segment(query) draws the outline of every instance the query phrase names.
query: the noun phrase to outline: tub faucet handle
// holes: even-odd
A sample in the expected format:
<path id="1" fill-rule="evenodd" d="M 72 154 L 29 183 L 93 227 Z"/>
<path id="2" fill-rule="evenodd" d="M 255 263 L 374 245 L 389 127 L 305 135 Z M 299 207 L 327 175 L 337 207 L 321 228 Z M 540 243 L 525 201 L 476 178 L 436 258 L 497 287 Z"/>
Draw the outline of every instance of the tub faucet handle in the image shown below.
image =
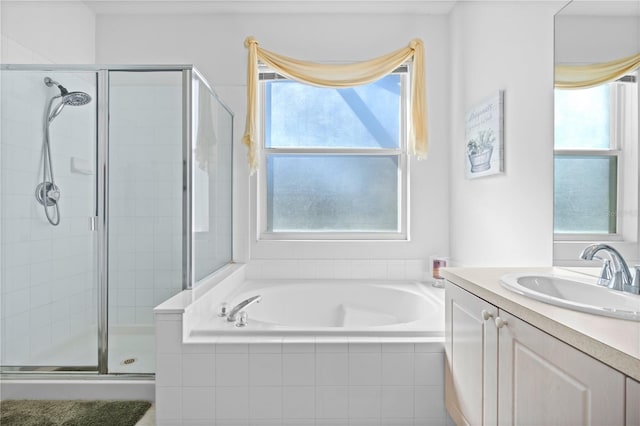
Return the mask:
<path id="1" fill-rule="evenodd" d="M 243 311 L 239 313 L 235 322 L 235 326 L 238 327 L 245 327 L 248 323 L 248 313 L 245 311 Z"/>
<path id="2" fill-rule="evenodd" d="M 217 313 L 219 317 L 226 317 L 228 313 L 228 303 L 224 302 L 225 303 L 220 304 L 218 308 L 218 312 Z"/>

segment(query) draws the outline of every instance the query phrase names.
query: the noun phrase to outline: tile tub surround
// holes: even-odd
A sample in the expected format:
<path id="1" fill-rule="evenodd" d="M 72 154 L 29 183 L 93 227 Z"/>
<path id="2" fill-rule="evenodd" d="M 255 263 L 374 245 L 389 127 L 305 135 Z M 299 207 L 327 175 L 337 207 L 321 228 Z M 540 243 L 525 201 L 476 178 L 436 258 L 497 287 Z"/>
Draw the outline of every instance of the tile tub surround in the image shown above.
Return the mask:
<path id="1" fill-rule="evenodd" d="M 425 281 L 431 279 L 428 275 L 429 270 L 428 261 L 421 259 L 407 259 L 403 260 L 395 259 L 386 260 L 378 259 L 301 259 L 292 258 L 288 259 L 255 259 L 246 265 L 246 273 L 247 279 L 376 279 Z"/>
<path id="2" fill-rule="evenodd" d="M 438 338 L 312 337 L 289 337 L 267 336 L 258 338 L 208 337 L 201 340 L 183 339 L 189 332 L 189 322 L 204 308 L 215 306 L 215 294 L 220 288 L 241 283 L 244 271 L 238 271 L 191 303 L 192 294 L 178 295 L 156 309 L 156 415 L 158 425 L 412 425 L 442 425 L 450 422 L 444 407 L 444 351 L 443 338 Z"/>
<path id="3" fill-rule="evenodd" d="M 443 342 L 434 340 L 430 342 L 351 342 L 347 339 L 328 341 L 310 338 L 272 339 L 268 342 L 234 343 L 229 339 L 213 343 L 180 343 L 182 323 L 176 321 L 157 319 L 157 332 L 163 336 L 158 345 L 156 379 L 157 425 L 366 425 L 440 425 L 448 422 L 444 407 L 443 368 L 444 359 Z"/>

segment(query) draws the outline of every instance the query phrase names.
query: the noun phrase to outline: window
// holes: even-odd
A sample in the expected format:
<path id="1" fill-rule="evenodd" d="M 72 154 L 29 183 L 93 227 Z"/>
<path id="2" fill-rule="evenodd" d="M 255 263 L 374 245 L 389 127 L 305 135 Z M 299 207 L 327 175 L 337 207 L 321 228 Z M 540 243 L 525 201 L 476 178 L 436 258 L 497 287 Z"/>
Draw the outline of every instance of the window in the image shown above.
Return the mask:
<path id="1" fill-rule="evenodd" d="M 637 89 L 634 76 L 629 76 L 617 81 L 587 89 L 569 90 L 555 90 L 554 229 L 557 239 L 622 239 L 625 209 L 637 210 L 637 196 L 632 194 L 637 190 L 637 178 L 630 178 L 629 171 L 637 169 L 637 105 Z M 635 202 L 636 207 L 630 207 Z"/>
<path id="2" fill-rule="evenodd" d="M 263 145 L 260 171 L 260 207 L 259 227 L 262 239 L 405 239 L 407 235 L 406 215 L 407 207 L 407 167 L 406 144 L 407 122 L 407 72 L 404 68 L 371 84 L 345 89 L 320 88 L 285 79 L 273 73 L 261 73 L 262 139 Z"/>

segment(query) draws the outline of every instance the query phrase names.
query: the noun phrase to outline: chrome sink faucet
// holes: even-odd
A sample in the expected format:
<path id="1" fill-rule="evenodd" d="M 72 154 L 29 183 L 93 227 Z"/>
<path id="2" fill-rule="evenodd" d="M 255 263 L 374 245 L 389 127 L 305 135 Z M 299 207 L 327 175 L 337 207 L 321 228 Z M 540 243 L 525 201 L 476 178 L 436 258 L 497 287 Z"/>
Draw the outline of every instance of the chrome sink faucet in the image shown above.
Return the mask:
<path id="1" fill-rule="evenodd" d="M 239 303 L 233 308 L 229 312 L 227 315 L 227 321 L 232 322 L 236 321 L 236 317 L 242 310 L 246 308 L 250 305 L 254 303 L 259 303 L 262 297 L 261 295 L 257 295 L 243 301 Z"/>
<path id="2" fill-rule="evenodd" d="M 636 294 L 640 294 L 640 266 L 635 267 L 636 272 L 633 278 L 623 257 L 616 249 L 609 245 L 605 244 L 593 244 L 586 247 L 581 253 L 580 258 L 584 260 L 591 260 L 595 259 L 603 262 L 603 267 L 598 284 L 609 288 L 615 290 L 628 292 Z M 601 251 L 607 253 L 612 260 L 609 261 L 595 255 Z"/>

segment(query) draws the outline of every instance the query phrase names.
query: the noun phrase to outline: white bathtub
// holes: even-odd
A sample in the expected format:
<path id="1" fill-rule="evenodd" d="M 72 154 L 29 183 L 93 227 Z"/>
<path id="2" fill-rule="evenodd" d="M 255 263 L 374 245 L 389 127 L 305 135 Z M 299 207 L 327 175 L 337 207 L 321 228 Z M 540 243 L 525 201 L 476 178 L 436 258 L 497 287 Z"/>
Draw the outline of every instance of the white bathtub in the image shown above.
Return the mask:
<path id="1" fill-rule="evenodd" d="M 429 284 L 410 281 L 313 280 L 249 280 L 226 296 L 222 296 L 208 314 L 190 328 L 189 336 L 262 336 L 266 335 L 283 336 L 355 336 L 396 337 L 441 337 L 444 333 L 444 291 Z M 261 302 L 250 305 L 246 310 L 248 314 L 248 325 L 241 328 L 216 315 L 217 306 L 226 301 L 230 309 L 241 301 L 256 295 L 262 295 Z"/>

